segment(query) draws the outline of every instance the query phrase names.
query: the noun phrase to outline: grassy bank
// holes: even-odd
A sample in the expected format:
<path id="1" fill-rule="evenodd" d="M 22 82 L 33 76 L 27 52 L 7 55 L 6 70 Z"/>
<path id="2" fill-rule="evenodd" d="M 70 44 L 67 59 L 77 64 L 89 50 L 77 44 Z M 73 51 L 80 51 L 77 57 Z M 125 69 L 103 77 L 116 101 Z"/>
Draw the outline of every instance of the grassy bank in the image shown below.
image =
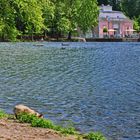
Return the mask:
<path id="1" fill-rule="evenodd" d="M 101 133 L 95 132 L 91 132 L 87 134 L 81 134 L 80 132 L 76 131 L 74 127 L 69 127 L 65 128 L 61 126 L 55 125 L 52 121 L 42 118 L 37 118 L 36 116 L 27 114 L 23 113 L 25 114 L 21 114 L 17 116 L 17 120 L 21 123 L 27 123 L 31 124 L 32 127 L 36 127 L 47 128 L 57 131 L 64 135 L 72 135 L 76 136 L 77 140 L 86 140 L 84 139 L 89 140 L 106 140 L 106 139 Z M 7 119 L 11 119 L 12 117 L 12 119 L 16 118 L 12 115 L 9 115 L 2 111 L 0 111 L 0 119 L 7 118 Z"/>

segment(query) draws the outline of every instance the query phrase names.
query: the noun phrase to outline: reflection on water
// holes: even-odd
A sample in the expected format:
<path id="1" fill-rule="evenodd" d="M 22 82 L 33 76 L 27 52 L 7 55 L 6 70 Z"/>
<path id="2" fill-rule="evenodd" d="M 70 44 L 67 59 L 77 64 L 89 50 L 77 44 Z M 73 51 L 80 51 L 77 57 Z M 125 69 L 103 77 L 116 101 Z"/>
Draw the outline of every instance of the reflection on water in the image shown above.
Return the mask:
<path id="1" fill-rule="evenodd" d="M 14 105 L 19 103 L 23 103 L 36 109 L 45 114 L 45 117 L 50 119 L 59 124 L 66 124 L 71 121 L 74 122 L 75 127 L 79 129 L 83 132 L 92 131 L 101 131 L 111 140 L 136 140 L 140 139 L 140 120 L 139 122 L 140 114 L 140 43 L 72 43 L 65 49 L 61 47 L 61 43 L 47 43 L 43 42 L 44 46 L 39 47 L 33 45 L 36 43 L 0 43 L 0 107 L 9 113 L 11 113 Z"/>

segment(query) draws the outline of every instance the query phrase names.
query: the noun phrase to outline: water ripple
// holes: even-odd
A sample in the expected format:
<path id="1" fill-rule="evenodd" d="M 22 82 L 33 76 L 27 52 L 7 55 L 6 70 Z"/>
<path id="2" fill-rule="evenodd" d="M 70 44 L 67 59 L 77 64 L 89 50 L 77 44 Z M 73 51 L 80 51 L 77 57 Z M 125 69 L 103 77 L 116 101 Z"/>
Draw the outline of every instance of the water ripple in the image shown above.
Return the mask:
<path id="1" fill-rule="evenodd" d="M 65 125 L 69 124 L 73 122 L 76 128 L 83 132 L 92 131 L 101 131 L 107 136 L 109 140 L 136 140 L 140 139 L 140 93 L 140 43 L 70 43 L 70 46 L 64 49 L 61 49 L 61 43 L 51 43 L 43 42 L 44 46 L 40 47 L 34 46 L 35 43 L 0 43 L 0 107 L 9 113 L 11 113 L 11 108 L 16 104 L 23 103 L 32 107 L 38 110 L 44 114 L 46 118 L 49 118 L 55 121 L 55 123 Z"/>

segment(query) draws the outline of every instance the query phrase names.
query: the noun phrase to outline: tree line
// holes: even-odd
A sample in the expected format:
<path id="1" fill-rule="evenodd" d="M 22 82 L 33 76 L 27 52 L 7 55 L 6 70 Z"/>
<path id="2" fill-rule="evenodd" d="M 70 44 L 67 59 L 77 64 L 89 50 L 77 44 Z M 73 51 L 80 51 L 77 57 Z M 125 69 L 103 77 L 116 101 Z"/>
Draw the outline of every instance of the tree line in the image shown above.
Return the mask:
<path id="1" fill-rule="evenodd" d="M 97 20 L 99 12 L 99 9 L 97 5 L 97 0 L 7 0 L 0 0 L 0 41 L 14 40 L 19 36 L 25 35 L 29 35 L 31 36 L 41 34 L 45 35 L 48 34 L 53 35 L 51 34 L 60 35 L 66 33 L 68 34 L 68 37 L 70 40 L 72 31 L 74 31 L 78 26 L 85 33 L 88 29 L 97 25 Z"/>
<path id="2" fill-rule="evenodd" d="M 0 40 L 3 41 L 12 41 L 17 39 L 17 36 L 29 35 L 33 37 L 35 35 L 42 35 L 46 36 L 46 34 L 52 36 L 60 36 L 64 34 L 67 34 L 69 40 L 71 37 L 71 35 L 74 30 L 78 27 L 85 33 L 88 29 L 95 27 L 98 23 L 99 8 L 98 6 L 103 4 L 105 5 L 109 4 L 112 5 L 114 10 L 120 10 L 124 12 L 126 16 L 128 16 L 132 19 L 134 20 L 134 25 L 135 29 L 139 31 L 140 29 L 140 1 L 138 0 L 7 0 L 0 0 Z"/>
<path id="3" fill-rule="evenodd" d="M 129 17 L 130 17 L 130 19 L 134 20 L 134 29 L 136 29 L 139 33 L 140 29 L 140 0 L 121 0 L 121 4 L 120 5 L 122 10 L 125 14 L 126 15 Z"/>

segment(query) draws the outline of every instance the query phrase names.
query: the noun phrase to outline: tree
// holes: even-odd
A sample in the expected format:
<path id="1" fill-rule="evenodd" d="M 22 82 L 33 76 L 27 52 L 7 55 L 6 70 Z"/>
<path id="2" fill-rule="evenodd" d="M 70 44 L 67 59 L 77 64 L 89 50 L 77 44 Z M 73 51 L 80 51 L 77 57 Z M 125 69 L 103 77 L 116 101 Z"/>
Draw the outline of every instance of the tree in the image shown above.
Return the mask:
<path id="1" fill-rule="evenodd" d="M 42 16 L 43 14 L 41 8 L 41 6 L 39 5 L 37 0 L 14 0 L 13 3 L 13 5 L 16 11 L 16 19 L 15 17 L 16 22 L 16 26 L 19 31 L 24 34 L 26 33 L 31 35 L 33 40 L 33 34 L 35 33 L 39 33 L 44 26 L 43 21 L 44 23 L 44 20 Z"/>
<path id="2" fill-rule="evenodd" d="M 80 27 L 84 32 L 88 30 L 90 28 L 97 23 L 98 13 L 97 1 L 95 0 L 59 0 L 51 0 L 55 5 L 55 10 L 54 19 L 52 23 L 52 31 L 55 32 L 60 35 L 62 33 L 68 33 L 68 39 L 71 39 L 72 32 L 78 27 Z"/>
<path id="3" fill-rule="evenodd" d="M 65 33 L 69 31 L 70 27 L 70 22 L 66 15 L 67 15 L 66 9 L 66 5 L 65 5 L 64 1 L 60 0 L 54 1 L 56 0 L 51 1 L 53 2 L 55 6 L 54 13 L 54 17 L 50 25 L 51 31 L 51 33 L 54 37 L 54 35 L 58 37 L 57 38 L 62 35 L 61 34 L 61 33 Z"/>
<path id="4" fill-rule="evenodd" d="M 16 36 L 17 36 L 18 32 L 15 26 L 15 20 L 14 22 L 15 15 L 15 11 L 14 9 L 10 4 L 11 1 L 7 2 L 7 0 L 0 0 L 0 37 L 2 41 L 6 41 L 15 40 Z"/>
<path id="5" fill-rule="evenodd" d="M 109 0 L 109 4 L 113 7 L 113 10 L 121 10 L 120 5 L 120 0 Z"/>
<path id="6" fill-rule="evenodd" d="M 59 34 L 64 33 L 68 33 L 68 38 L 70 39 L 71 38 L 71 34 L 75 29 L 75 28 L 79 27 L 85 32 L 89 29 L 97 24 L 98 12 L 97 1 L 95 0 L 7 0 L 0 0 L 0 38 L 3 40 L 11 40 L 16 39 L 17 35 L 20 34 L 24 34 L 31 35 L 33 40 L 33 35 L 42 33 L 46 34 L 46 31 L 50 32 L 48 31 L 54 32 L 59 35 Z"/>
<path id="7" fill-rule="evenodd" d="M 140 15 L 139 17 L 134 19 L 134 29 L 139 32 L 140 30 Z"/>
<path id="8" fill-rule="evenodd" d="M 134 29 L 138 31 L 140 31 L 140 1 L 138 0 L 133 1 L 131 0 L 121 0 L 121 8 L 122 10 L 125 14 L 127 16 L 134 20 Z"/>
<path id="9" fill-rule="evenodd" d="M 135 17 L 138 17 L 140 14 L 140 1 L 138 0 L 121 0 L 121 8 L 124 13 L 132 19 Z"/>
<path id="10" fill-rule="evenodd" d="M 37 0 L 39 5 L 40 5 L 42 12 L 42 16 L 44 20 L 43 24 L 44 22 L 43 32 L 44 30 L 44 36 L 46 36 L 46 31 L 49 31 L 50 29 L 51 24 L 52 24 L 54 17 L 55 9 L 55 5 L 52 1 L 48 0 Z"/>
<path id="11" fill-rule="evenodd" d="M 95 0 L 82 0 L 81 3 L 81 4 L 78 10 L 78 17 L 77 21 L 78 25 L 81 29 L 84 33 L 85 32 L 93 27 L 97 25 L 97 21 L 99 14 L 99 10 L 97 6 L 97 1 Z"/>
<path id="12" fill-rule="evenodd" d="M 71 39 L 71 34 L 74 29 L 78 27 L 77 26 L 78 18 L 77 19 L 78 15 L 78 10 L 82 2 L 83 1 L 77 0 L 62 0 L 64 3 L 65 7 L 64 8 L 64 12 L 65 14 L 64 15 L 67 20 L 69 27 L 68 29 L 67 27 L 68 31 L 68 39 Z"/>
<path id="13" fill-rule="evenodd" d="M 105 27 L 104 29 L 103 27 L 103 33 L 107 33 L 108 31 L 109 30 Z"/>
<path id="14" fill-rule="evenodd" d="M 103 5 L 101 4 L 108 5 L 109 4 L 109 0 L 99 0 L 97 1 L 99 6 Z"/>

